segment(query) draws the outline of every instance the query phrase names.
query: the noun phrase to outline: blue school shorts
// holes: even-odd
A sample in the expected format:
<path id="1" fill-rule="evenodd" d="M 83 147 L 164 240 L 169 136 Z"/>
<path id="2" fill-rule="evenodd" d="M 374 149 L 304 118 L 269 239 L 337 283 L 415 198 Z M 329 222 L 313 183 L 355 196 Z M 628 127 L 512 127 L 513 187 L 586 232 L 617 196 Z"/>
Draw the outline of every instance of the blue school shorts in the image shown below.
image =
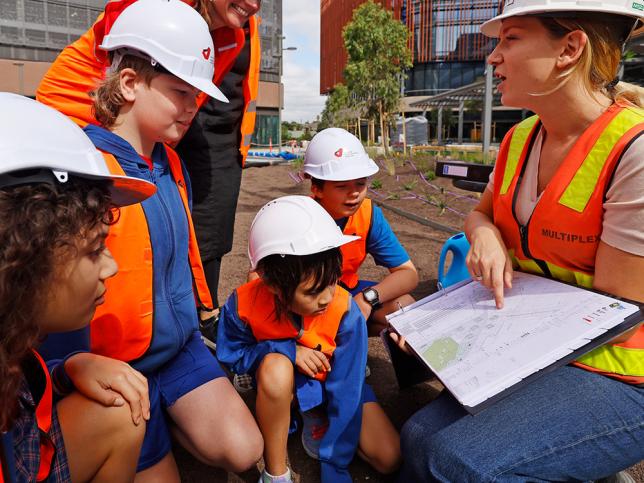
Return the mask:
<path id="1" fill-rule="evenodd" d="M 137 472 L 150 468 L 163 459 L 171 450 L 171 436 L 168 424 L 167 408 L 171 407 L 178 399 L 200 386 L 210 381 L 226 375 L 215 357 L 204 344 L 198 331 L 195 331 L 178 354 L 155 372 L 144 374 L 148 380 L 150 403 L 150 419 L 147 423 L 145 435 L 137 467 Z"/>

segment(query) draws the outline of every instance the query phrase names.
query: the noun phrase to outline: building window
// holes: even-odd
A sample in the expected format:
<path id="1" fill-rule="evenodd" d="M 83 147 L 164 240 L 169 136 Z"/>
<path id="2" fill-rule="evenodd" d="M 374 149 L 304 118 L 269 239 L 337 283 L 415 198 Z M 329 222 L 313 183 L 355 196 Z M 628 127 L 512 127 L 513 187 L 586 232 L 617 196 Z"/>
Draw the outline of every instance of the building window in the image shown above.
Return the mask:
<path id="1" fill-rule="evenodd" d="M 420 64 L 416 64 L 408 74 L 405 90 L 408 95 L 433 95 L 448 90 L 460 87 L 471 83 L 484 75 L 484 61 L 473 61 L 471 62 L 431 62 Z"/>
<path id="2" fill-rule="evenodd" d="M 252 140 L 252 147 L 263 148 L 267 148 L 270 146 L 277 147 L 280 141 L 279 138 L 280 131 L 279 120 L 279 115 L 276 113 L 268 112 L 264 113 L 259 110 L 256 118 L 255 129 Z"/>

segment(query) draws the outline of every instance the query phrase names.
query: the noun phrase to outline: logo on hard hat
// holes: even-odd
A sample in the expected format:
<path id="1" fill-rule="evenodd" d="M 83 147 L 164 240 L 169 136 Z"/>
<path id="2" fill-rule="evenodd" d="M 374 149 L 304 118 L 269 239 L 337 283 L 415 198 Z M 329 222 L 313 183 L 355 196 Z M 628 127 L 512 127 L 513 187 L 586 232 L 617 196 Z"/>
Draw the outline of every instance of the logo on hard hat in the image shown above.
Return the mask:
<path id="1" fill-rule="evenodd" d="M 207 48 L 202 50 L 202 54 L 205 60 L 209 60 L 209 59 L 211 52 L 211 48 L 209 47 Z"/>
<path id="2" fill-rule="evenodd" d="M 333 154 L 337 157 L 342 157 L 343 153 L 343 149 L 341 148 L 339 149 Z"/>

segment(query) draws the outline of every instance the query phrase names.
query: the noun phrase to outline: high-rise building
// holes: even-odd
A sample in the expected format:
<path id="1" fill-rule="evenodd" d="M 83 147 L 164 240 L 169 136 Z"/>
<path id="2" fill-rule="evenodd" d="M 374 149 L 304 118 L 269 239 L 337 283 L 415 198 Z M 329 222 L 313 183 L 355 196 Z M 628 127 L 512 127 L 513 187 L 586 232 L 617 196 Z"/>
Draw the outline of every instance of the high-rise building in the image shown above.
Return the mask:
<path id="1" fill-rule="evenodd" d="M 84 33 L 103 9 L 104 0 L 0 0 L 0 91 L 15 92 L 33 97 L 40 79 L 60 50 Z"/>
<path id="2" fill-rule="evenodd" d="M 481 113 L 475 108 L 463 113 L 463 105 L 446 103 L 419 105 L 418 102 L 431 96 L 469 85 L 484 77 L 485 59 L 497 42 L 480 34 L 480 24 L 498 14 L 500 0 L 374 0 L 392 13 L 393 17 L 407 26 L 409 33 L 408 46 L 412 53 L 413 66 L 408 72 L 404 87 L 405 96 L 404 107 L 405 112 L 425 113 L 429 109 L 443 108 L 448 110 L 439 122 L 437 116 L 430 116 L 430 134 L 440 140 L 451 137 L 475 139 L 480 131 Z M 328 94 L 336 84 L 343 81 L 343 72 L 347 59 L 342 37 L 343 28 L 351 21 L 354 9 L 367 0 L 321 0 L 321 31 L 320 94 Z M 518 112 L 495 114 L 493 125 L 493 137 L 497 139 L 522 115 Z M 463 124 L 457 129 L 450 112 L 460 106 L 459 124 Z"/>
<path id="3" fill-rule="evenodd" d="M 411 95 L 427 95 L 469 84 L 484 73 L 484 58 L 495 46 L 494 40 L 484 37 L 479 31 L 479 24 L 497 14 L 500 0 L 378 0 L 380 4 L 406 25 L 411 33 L 409 46 L 412 51 L 414 66 L 408 73 L 406 92 Z M 342 31 L 345 25 L 350 22 L 354 9 L 366 0 L 321 0 L 321 47 L 320 94 L 327 94 L 335 84 L 343 80 L 342 74 L 346 61 L 346 53 L 343 46 Z"/>
<path id="4" fill-rule="evenodd" d="M 52 62 L 60 50 L 84 33 L 103 9 L 105 0 L 0 0 L 0 58 L 16 60 Z"/>
<path id="5" fill-rule="evenodd" d="M 499 0 L 407 0 L 401 2 L 400 20 L 406 24 L 412 34 L 410 45 L 413 55 L 414 66 L 408 73 L 405 91 L 411 95 L 429 95 L 469 84 L 484 74 L 484 61 L 495 45 L 495 41 L 483 35 L 479 29 L 481 24 L 498 13 Z"/>
<path id="6" fill-rule="evenodd" d="M 281 110 L 283 106 L 283 87 L 281 83 L 282 67 L 282 0 L 263 0 L 259 14 L 262 20 L 260 24 L 261 48 L 260 83 L 256 123 L 252 144 L 261 147 L 279 143 L 280 136 Z"/>
<path id="7" fill-rule="evenodd" d="M 14 92 L 33 97 L 41 78 L 48 69 L 50 64 L 64 47 L 73 42 L 91 26 L 104 7 L 106 0 L 0 0 L 0 91 Z M 280 130 L 279 122 L 283 99 L 280 79 L 282 24 L 282 0 L 263 0 L 260 12 L 262 19 L 260 27 L 262 54 L 255 137 L 258 144 L 278 143 Z"/>

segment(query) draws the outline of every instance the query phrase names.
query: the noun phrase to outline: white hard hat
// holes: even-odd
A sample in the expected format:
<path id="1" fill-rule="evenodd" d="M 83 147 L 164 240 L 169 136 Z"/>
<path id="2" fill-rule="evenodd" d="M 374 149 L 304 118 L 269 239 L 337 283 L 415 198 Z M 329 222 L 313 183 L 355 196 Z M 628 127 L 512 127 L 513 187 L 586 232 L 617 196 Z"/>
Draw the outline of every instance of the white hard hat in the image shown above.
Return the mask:
<path id="1" fill-rule="evenodd" d="M 560 12 L 593 12 L 620 15 L 636 19 L 644 17 L 644 0 L 505 0 L 503 13 L 481 24 L 481 32 L 488 37 L 499 37 L 501 26 L 501 21 L 509 17 L 524 15 L 552 14 Z"/>
<path id="2" fill-rule="evenodd" d="M 207 23 L 196 10 L 180 0 L 138 0 L 126 8 L 115 21 L 109 33 L 104 38 L 100 48 L 109 51 L 126 48 L 134 49 L 150 56 L 153 63 L 157 62 L 172 74 L 217 100 L 228 102 L 227 98 L 212 81 L 215 68 L 215 50 Z"/>
<path id="3" fill-rule="evenodd" d="M 305 153 L 303 170 L 307 174 L 316 179 L 332 181 L 346 181 L 371 176 L 378 172 L 379 168 L 374 161 L 370 159 L 359 139 L 344 129 L 336 128 L 327 128 L 316 134 L 310 142 Z"/>
<path id="4" fill-rule="evenodd" d="M 304 196 L 283 196 L 268 203 L 261 208 L 255 217 L 250 228 L 248 253 L 252 270 L 256 269 L 258 262 L 265 257 L 273 254 L 302 256 L 322 252 L 356 240 L 361 237 L 345 235 L 332 218 L 321 205 L 311 198 Z"/>
<path id="5" fill-rule="evenodd" d="M 126 176 L 113 175 L 109 171 L 103 155 L 97 150 L 81 128 L 61 113 L 32 99 L 10 93 L 0 92 L 0 175 L 0 187 L 44 181 L 45 177 L 37 174 L 40 169 L 52 174 L 59 183 L 65 183 L 70 175 L 97 180 L 106 180 L 112 182 L 110 189 L 113 203 L 122 206 L 140 202 L 156 192 L 155 185 L 143 180 Z M 47 179 L 52 180 L 52 176 L 48 174 Z"/>

